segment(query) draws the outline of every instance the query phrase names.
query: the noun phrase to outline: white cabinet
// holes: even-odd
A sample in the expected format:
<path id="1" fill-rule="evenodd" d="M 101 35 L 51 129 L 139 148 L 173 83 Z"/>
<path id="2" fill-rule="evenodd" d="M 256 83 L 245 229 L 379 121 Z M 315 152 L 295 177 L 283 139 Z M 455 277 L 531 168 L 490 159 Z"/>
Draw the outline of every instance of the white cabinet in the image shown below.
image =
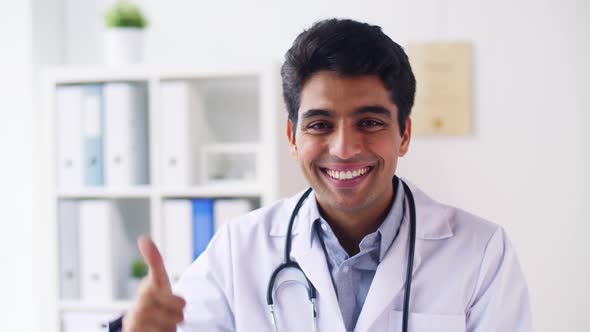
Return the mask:
<path id="1" fill-rule="evenodd" d="M 224 218 L 249 207 L 256 208 L 303 189 L 305 185 L 297 165 L 289 156 L 285 131 L 286 115 L 282 101 L 278 66 L 247 68 L 214 68 L 133 66 L 124 68 L 98 67 L 86 68 L 56 67 L 44 74 L 44 147 L 52 177 L 49 183 L 51 215 L 47 216 L 41 231 L 45 239 L 40 244 L 43 259 L 50 268 L 42 286 L 42 303 L 53 306 L 46 318 L 47 331 L 57 332 L 63 329 L 64 320 L 77 322 L 85 317 L 104 321 L 104 312 L 121 313 L 132 303 L 126 287 L 132 263 L 140 255 L 134 243 L 139 234 L 149 234 L 168 258 L 174 250 L 188 250 L 190 239 L 181 242 L 183 247 L 171 247 L 164 243 L 169 234 L 186 234 L 191 227 L 184 222 L 167 223 L 164 216 L 169 202 L 182 201 L 185 205 L 197 200 L 209 200 L 222 202 L 217 209 L 229 209 Z M 85 283 L 104 281 L 104 296 L 84 296 Z M 184 252 L 175 260 L 174 273 L 192 256 Z M 93 102 L 84 102 L 82 97 L 90 86 L 93 90 Z M 97 270 L 97 261 L 105 267 Z"/>

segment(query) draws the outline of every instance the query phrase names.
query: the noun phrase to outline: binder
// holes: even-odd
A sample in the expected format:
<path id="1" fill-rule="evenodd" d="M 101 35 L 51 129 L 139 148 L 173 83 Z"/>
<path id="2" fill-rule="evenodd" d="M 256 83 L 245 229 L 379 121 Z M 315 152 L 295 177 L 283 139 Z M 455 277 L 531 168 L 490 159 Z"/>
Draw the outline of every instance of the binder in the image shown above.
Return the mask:
<path id="1" fill-rule="evenodd" d="M 119 199 L 110 201 L 110 220 L 109 224 L 110 228 L 111 260 L 113 287 L 112 293 L 114 298 L 118 300 L 123 299 L 128 300 L 137 294 L 129 294 L 129 281 L 131 277 L 131 267 L 134 260 L 141 257 L 137 245 L 137 237 L 141 234 L 149 234 L 149 201 L 141 199 Z"/>
<path id="2" fill-rule="evenodd" d="M 188 82 L 178 81 L 162 82 L 160 95 L 162 114 L 162 143 L 163 151 L 161 163 L 162 165 L 163 183 L 168 186 L 187 186 L 193 182 L 193 169 L 195 165 L 193 155 L 190 150 L 190 120 L 189 116 L 190 112 L 190 87 Z"/>
<path id="3" fill-rule="evenodd" d="M 213 206 L 214 201 L 211 199 L 192 199 L 193 225 L 193 258 L 197 259 L 200 254 L 204 251 L 213 235 L 214 231 Z"/>
<path id="4" fill-rule="evenodd" d="M 82 100 L 81 107 L 83 123 L 83 127 L 84 165 L 84 183 L 88 186 L 101 186 L 104 184 L 103 175 L 103 120 L 102 97 L 102 86 L 97 84 L 89 85 L 82 86 Z"/>
<path id="5" fill-rule="evenodd" d="M 81 200 L 80 206 L 79 242 L 80 246 L 81 300 L 93 302 L 107 302 L 115 299 L 121 288 L 121 279 L 126 276 L 125 264 L 120 258 L 126 247 L 123 239 L 125 232 L 122 218 L 119 213 L 115 210 L 112 202 L 107 200 Z"/>
<path id="6" fill-rule="evenodd" d="M 71 312 L 64 312 L 62 316 L 62 322 L 63 332 L 108 332 L 108 322 L 117 318 L 121 314 L 116 312 L 83 312 L 73 311 Z"/>
<path id="7" fill-rule="evenodd" d="M 189 266 L 193 260 L 193 248 L 192 229 L 193 217 L 191 200 L 187 199 L 170 199 L 163 202 L 163 218 L 164 248 L 163 253 L 165 265 L 171 281 L 174 285 L 179 280 L 181 275 Z"/>
<path id="8" fill-rule="evenodd" d="M 217 199 L 214 203 L 214 222 L 216 232 L 224 224 L 230 221 L 235 218 L 245 214 L 249 212 L 253 209 L 250 200 L 244 199 Z"/>
<path id="9" fill-rule="evenodd" d="M 59 259 L 60 273 L 59 277 L 60 289 L 60 298 L 64 300 L 74 300 L 80 298 L 80 281 L 78 232 L 79 218 L 78 202 L 74 200 L 63 200 L 58 202 L 58 222 L 59 244 Z"/>
<path id="10" fill-rule="evenodd" d="M 115 187 L 148 184 L 149 161 L 148 154 L 148 120 L 146 88 L 144 84 L 118 82 L 105 84 L 103 89 L 104 101 L 105 141 L 105 169 L 106 185 Z"/>
<path id="11" fill-rule="evenodd" d="M 196 157 L 199 153 L 199 147 L 206 139 L 208 132 L 204 111 L 203 100 L 196 89 L 192 88 L 191 83 L 187 81 L 166 81 L 161 83 L 160 94 L 160 106 L 162 110 L 162 157 L 160 161 L 162 172 L 163 184 L 172 187 L 188 186 L 198 182 L 201 166 Z"/>
<path id="12" fill-rule="evenodd" d="M 82 186 L 83 175 L 82 174 L 82 148 L 81 137 L 82 133 L 81 122 L 81 113 L 80 108 L 82 97 L 82 91 L 80 86 L 58 86 L 56 92 L 56 116 L 57 166 L 57 176 L 58 186 L 65 189 L 76 189 Z"/>

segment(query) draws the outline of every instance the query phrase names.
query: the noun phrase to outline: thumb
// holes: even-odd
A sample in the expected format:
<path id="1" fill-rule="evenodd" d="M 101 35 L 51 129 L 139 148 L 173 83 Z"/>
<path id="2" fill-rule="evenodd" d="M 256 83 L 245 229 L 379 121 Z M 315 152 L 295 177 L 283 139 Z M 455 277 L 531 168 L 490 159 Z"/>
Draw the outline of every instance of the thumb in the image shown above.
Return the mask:
<path id="1" fill-rule="evenodd" d="M 167 272 L 166 271 L 161 254 L 152 240 L 146 236 L 141 236 L 138 240 L 138 247 L 144 260 L 149 268 L 149 277 L 154 285 L 158 288 L 171 292 L 171 287 Z"/>

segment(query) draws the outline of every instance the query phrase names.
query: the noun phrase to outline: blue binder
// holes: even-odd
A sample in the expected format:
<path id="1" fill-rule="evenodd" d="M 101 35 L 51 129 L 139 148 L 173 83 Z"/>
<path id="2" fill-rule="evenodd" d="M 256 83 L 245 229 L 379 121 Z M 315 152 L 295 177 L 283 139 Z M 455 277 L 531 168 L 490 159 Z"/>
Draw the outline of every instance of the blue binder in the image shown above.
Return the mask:
<path id="1" fill-rule="evenodd" d="M 206 248 L 214 233 L 214 218 L 213 213 L 214 199 L 192 199 L 193 217 L 193 258 L 196 259 Z"/>
<path id="2" fill-rule="evenodd" d="M 82 106 L 81 104 L 83 127 L 82 136 L 83 144 L 83 163 L 84 184 L 87 186 L 100 186 L 104 185 L 104 158 L 103 147 L 104 117 L 102 91 L 102 86 L 98 84 L 86 85 L 81 86 L 82 90 Z"/>

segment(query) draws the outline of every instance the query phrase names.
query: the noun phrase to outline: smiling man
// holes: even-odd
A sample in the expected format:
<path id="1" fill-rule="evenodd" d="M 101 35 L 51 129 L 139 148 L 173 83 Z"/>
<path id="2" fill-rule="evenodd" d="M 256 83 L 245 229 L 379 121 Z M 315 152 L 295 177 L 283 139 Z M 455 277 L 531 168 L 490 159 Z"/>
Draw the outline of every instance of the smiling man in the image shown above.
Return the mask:
<path id="1" fill-rule="evenodd" d="M 334 71 L 322 70 L 315 73 L 305 82 L 301 94 L 299 112 L 288 121 L 287 131 L 293 155 L 300 163 L 302 170 L 313 189 L 322 217 L 328 220 L 339 241 L 349 254 L 357 253 L 362 239 L 379 227 L 390 209 L 394 196 L 392 182 L 399 157 L 407 152 L 410 141 L 411 123 L 406 114 L 402 127 L 397 121 L 399 110 L 377 75 L 345 76 Z"/>
<path id="2" fill-rule="evenodd" d="M 247 214 L 219 230 L 204 253 L 191 265 L 173 292 L 158 250 L 149 239 L 140 239 L 139 246 L 150 267 L 150 274 L 141 287 L 135 304 L 122 320 L 124 331 L 174 331 L 177 327 L 182 331 L 419 331 L 510 331 L 527 332 L 532 330 L 527 287 L 514 251 L 502 227 L 458 209 L 436 202 L 417 188 L 407 184 L 395 175 L 398 161 L 409 149 L 411 137 L 410 111 L 413 104 L 416 84 L 408 59 L 402 48 L 374 26 L 350 20 L 331 19 L 319 22 L 298 36 L 287 55 L 282 70 L 284 96 L 289 114 L 286 132 L 292 154 L 311 186 L 309 190 Z"/>

